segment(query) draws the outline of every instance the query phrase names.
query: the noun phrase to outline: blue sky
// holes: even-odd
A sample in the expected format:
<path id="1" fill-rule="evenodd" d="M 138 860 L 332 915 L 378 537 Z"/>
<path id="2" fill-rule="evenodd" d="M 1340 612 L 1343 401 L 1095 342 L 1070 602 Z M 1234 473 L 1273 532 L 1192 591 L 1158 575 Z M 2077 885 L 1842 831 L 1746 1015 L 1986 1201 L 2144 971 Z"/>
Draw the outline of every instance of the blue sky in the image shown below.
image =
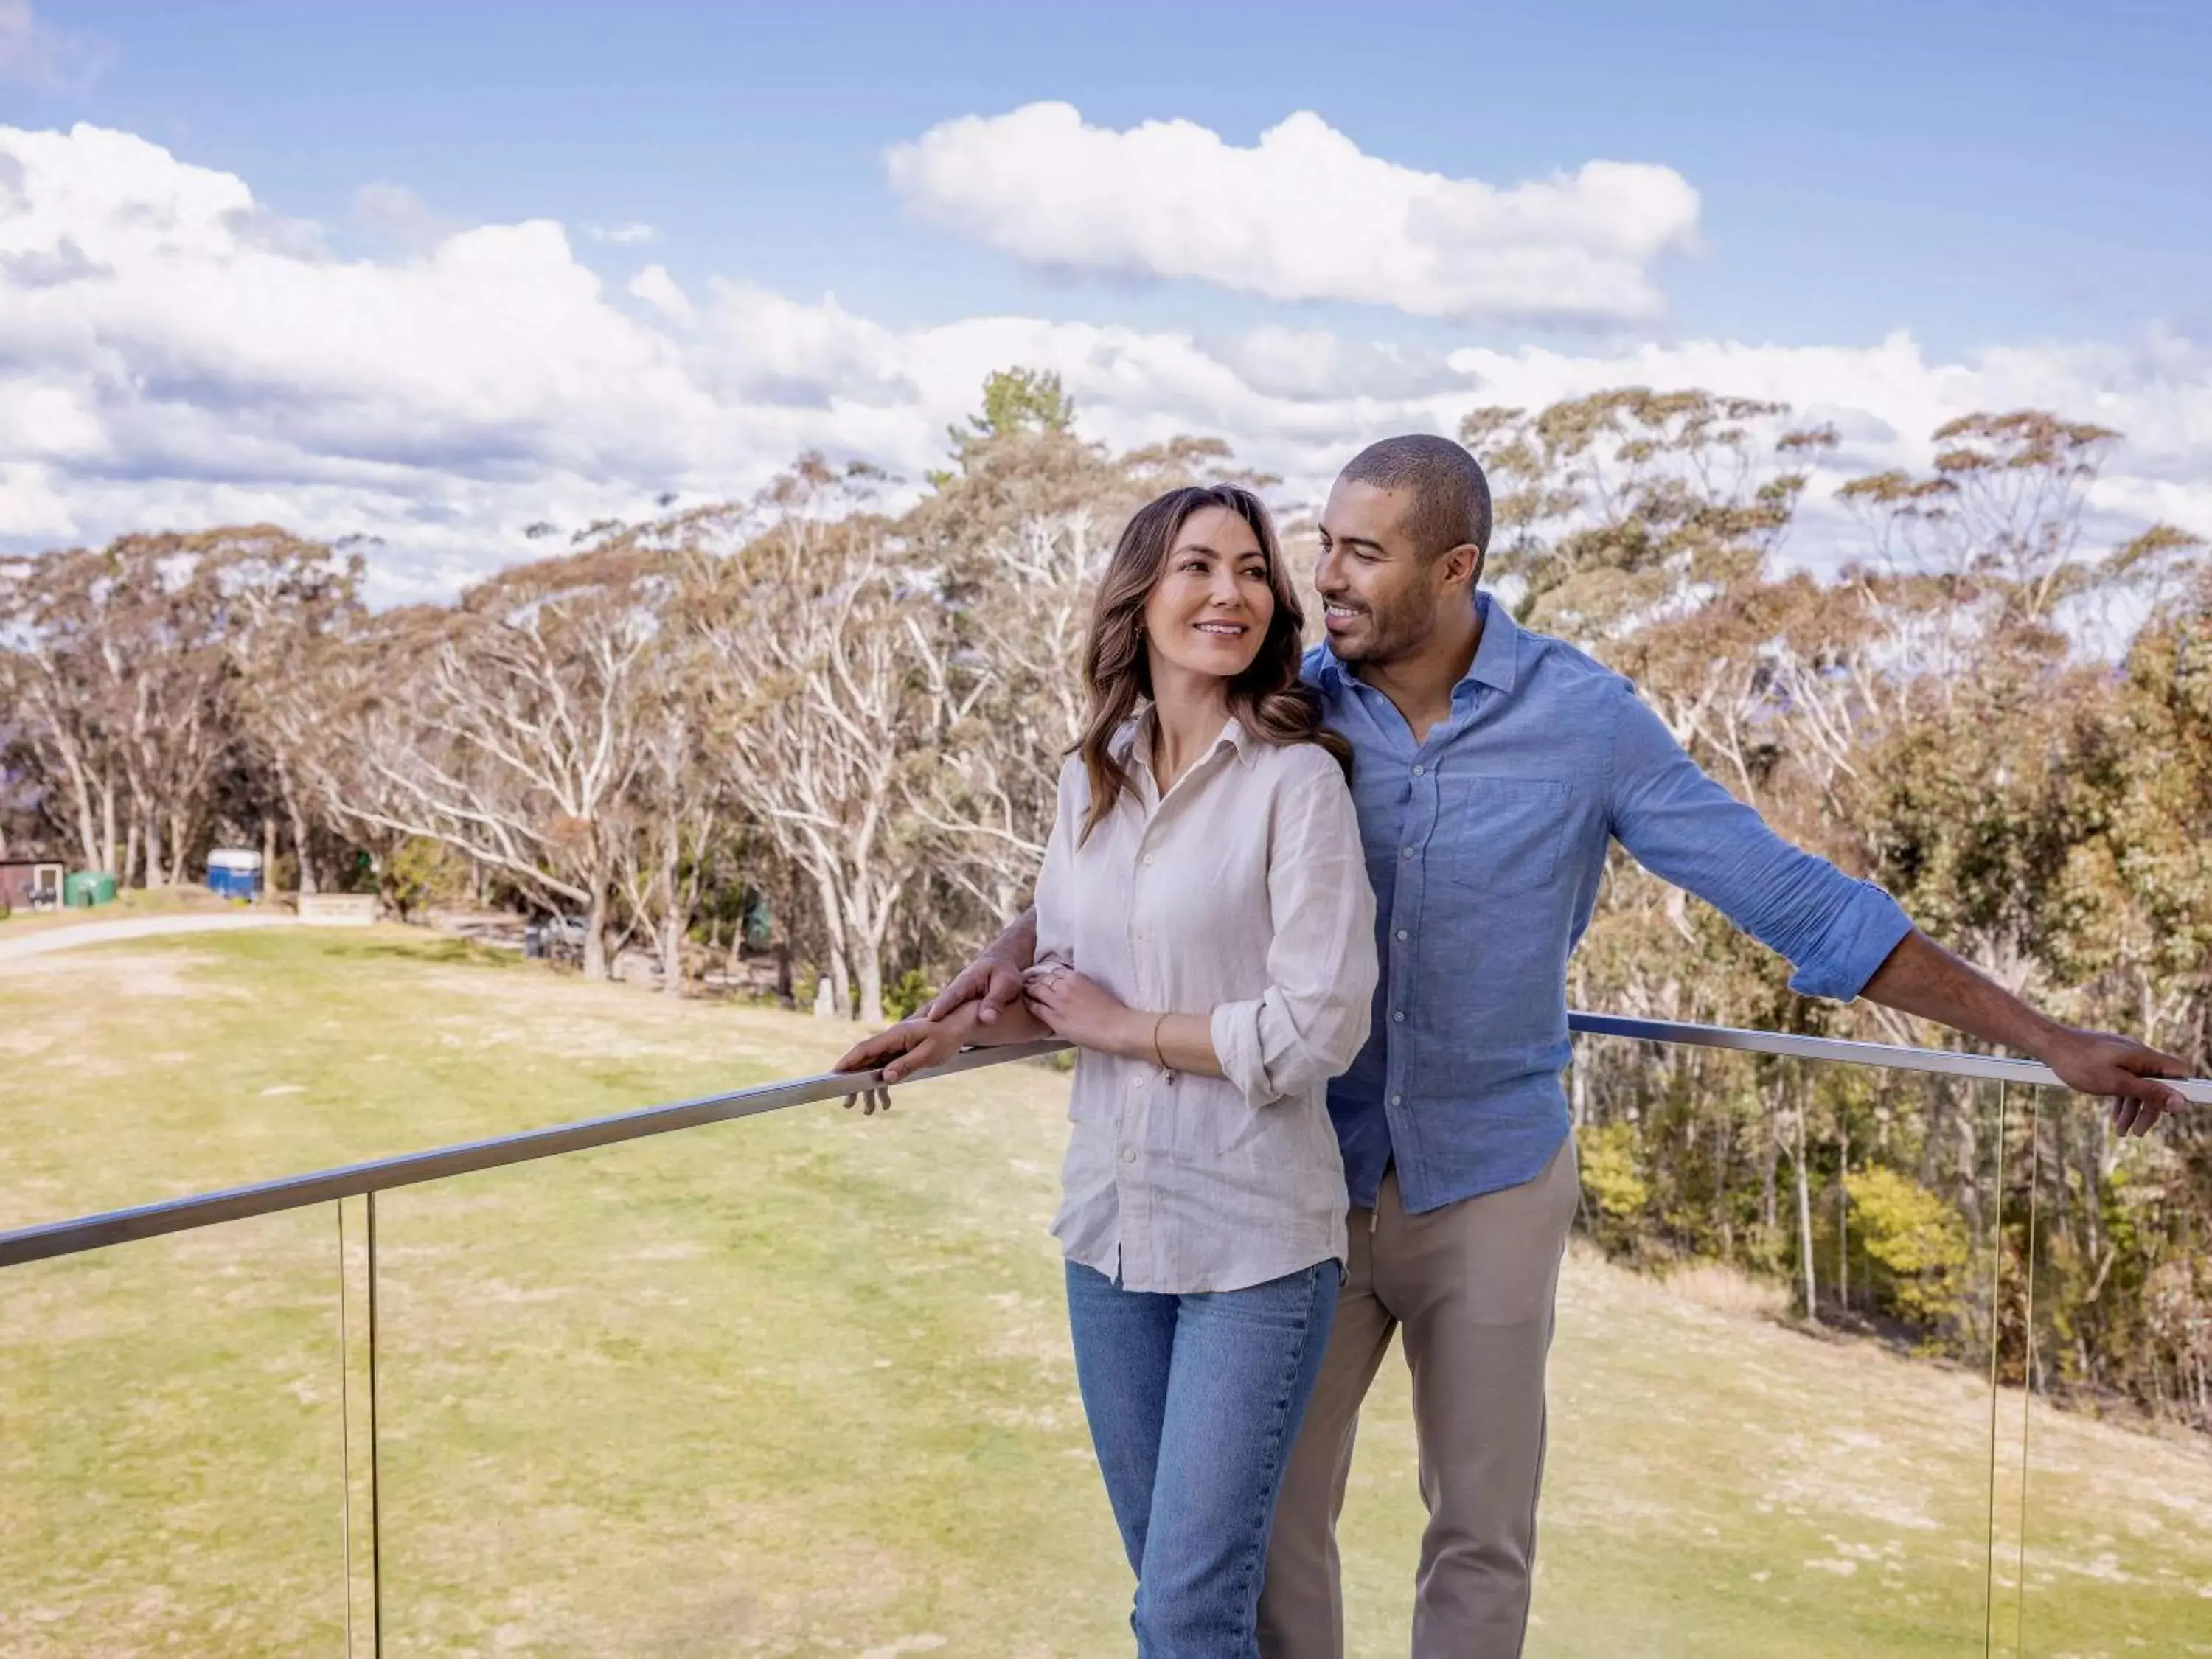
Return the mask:
<path id="1" fill-rule="evenodd" d="M 2193 4 L 1519 5 L 1403 3 L 1368 21 L 1351 5 L 726 4 L 489 0 L 325 6 L 285 0 L 91 1 L 40 11 L 106 48 L 106 68 L 82 88 L 10 100 L 18 121 L 94 120 L 129 129 L 244 176 L 279 210 L 338 222 L 359 184 L 394 180 L 459 219 L 654 223 L 673 271 L 738 270 L 791 292 L 826 289 L 894 324 L 1002 307 L 1162 322 L 1206 306 L 1206 295 L 1057 286 L 904 222 L 884 187 L 881 151 L 946 118 L 1059 98 L 1107 126 L 1183 116 L 1243 143 L 1294 109 L 1312 108 L 1370 151 L 1409 167 L 1515 181 L 1599 157 L 1671 165 L 1705 195 L 1704 252 L 1680 259 L 1668 279 L 1674 329 L 1779 343 L 1869 339 L 1905 326 L 1940 354 L 2041 336 L 2125 333 L 2160 318 L 2194 333 L 2212 327 L 2212 5 Z"/>
<path id="2" fill-rule="evenodd" d="M 1774 395 L 1843 424 L 1862 461 L 1908 464 L 1933 422 L 1980 403 L 2045 403 L 2125 426 L 2136 441 L 2100 504 L 2116 524 L 2166 515 L 2210 532 L 2212 190 L 2212 4 L 1492 5 L 997 5 L 731 4 L 0 0 L 0 187 L 23 171 L 16 218 L 0 189 L 0 545 L 101 536 L 148 519 L 260 515 L 388 538 L 393 592 L 438 590 L 512 554 L 514 522 L 625 508 L 654 494 L 741 491 L 803 444 L 867 454 L 914 474 L 983 369 L 1009 354 L 1063 368 L 1104 438 L 1131 442 L 1176 428 L 1219 430 L 1303 489 L 1352 441 L 1408 424 L 1447 429 L 1474 401 L 1536 401 L 1632 379 Z M 1358 223 L 1367 185 L 1427 175 L 1455 191 L 1554 190 L 1522 253 L 1592 276 L 1604 296 L 1557 317 L 1484 286 L 1494 229 L 1465 233 L 1426 276 L 1406 275 L 1427 234 Z M 1181 154 L 1242 179 L 1263 134 L 1307 110 L 1351 167 L 1324 205 L 1297 200 L 1301 163 L 1274 158 L 1272 200 L 1180 264 L 1193 208 L 1148 220 L 1141 124 L 1183 122 Z M 1653 226 L 1639 240 L 1578 170 L 1595 161 L 1640 164 L 1628 191 Z M 885 153 L 951 134 L 935 173 L 902 193 Z M 1051 155 L 1012 112 L 1049 100 L 1075 106 Z M 195 234 L 149 240 L 143 227 L 181 210 Z M 231 199 L 248 197 L 276 231 L 241 230 Z M 651 226 L 650 239 L 598 240 L 590 227 Z M 64 137 L 79 122 L 129 141 Z"/>

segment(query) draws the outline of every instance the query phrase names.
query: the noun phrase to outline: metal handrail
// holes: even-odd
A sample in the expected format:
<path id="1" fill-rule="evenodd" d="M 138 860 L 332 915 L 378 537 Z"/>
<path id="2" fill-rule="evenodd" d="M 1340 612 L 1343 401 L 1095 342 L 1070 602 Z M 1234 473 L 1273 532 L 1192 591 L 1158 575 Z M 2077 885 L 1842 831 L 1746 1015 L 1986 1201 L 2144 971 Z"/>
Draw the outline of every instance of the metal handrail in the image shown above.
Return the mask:
<path id="1" fill-rule="evenodd" d="M 0 1268 L 424 1182 L 839 1097 L 879 1082 L 880 1074 L 832 1073 L 168 1200 L 0 1232 Z M 1575 1033 L 2065 1088 L 2055 1072 L 2033 1062 L 1979 1054 L 1576 1012 L 1567 1022 Z M 1065 1051 L 1071 1045 L 1050 1041 L 966 1051 L 943 1066 L 916 1073 L 899 1085 Z M 2212 1105 L 2212 1079 L 2188 1079 L 2173 1084 L 2193 1103 Z"/>
<path id="2" fill-rule="evenodd" d="M 1898 1045 L 1575 1012 L 1569 1016 L 1570 1029 L 1577 1033 L 1737 1050 L 1777 1056 L 1965 1077 L 2072 1091 L 2051 1068 L 2034 1061 L 1957 1051 L 1922 1049 Z M 2193 1104 L 2212 1105 L 2212 1079 L 2166 1080 Z"/>

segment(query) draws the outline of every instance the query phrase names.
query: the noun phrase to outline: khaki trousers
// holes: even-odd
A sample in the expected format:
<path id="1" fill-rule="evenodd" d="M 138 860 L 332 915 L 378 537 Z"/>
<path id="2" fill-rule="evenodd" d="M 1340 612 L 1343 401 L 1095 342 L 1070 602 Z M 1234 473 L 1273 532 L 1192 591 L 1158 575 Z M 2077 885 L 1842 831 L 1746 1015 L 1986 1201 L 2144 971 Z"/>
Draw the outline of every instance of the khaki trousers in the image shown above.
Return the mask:
<path id="1" fill-rule="evenodd" d="M 1346 1492 L 1360 1407 L 1400 1327 L 1412 1379 L 1420 1489 L 1429 1514 L 1417 1578 L 1411 1653 L 1414 1659 L 1516 1659 L 1522 1652 L 1528 1612 L 1546 1429 L 1545 1373 L 1560 1261 L 1580 1193 L 1572 1136 L 1534 1181 L 1417 1216 L 1405 1213 L 1394 1170 L 1385 1174 L 1374 1212 L 1352 1211 L 1348 1267 L 1321 1375 L 1285 1478 L 1273 1530 L 1258 1622 L 1263 1659 L 1340 1659 L 1345 1650 L 1340 1559 L 1334 1533 Z"/>

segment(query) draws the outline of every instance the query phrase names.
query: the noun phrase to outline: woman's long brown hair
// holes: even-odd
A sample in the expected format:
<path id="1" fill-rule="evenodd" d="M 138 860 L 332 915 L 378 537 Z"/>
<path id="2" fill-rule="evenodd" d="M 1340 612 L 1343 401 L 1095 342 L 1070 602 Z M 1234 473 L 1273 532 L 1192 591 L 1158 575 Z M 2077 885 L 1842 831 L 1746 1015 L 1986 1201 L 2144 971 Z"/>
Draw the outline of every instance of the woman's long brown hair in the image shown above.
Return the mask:
<path id="1" fill-rule="evenodd" d="M 1083 732 L 1070 751 L 1081 754 L 1091 787 L 1091 806 L 1081 831 L 1084 840 L 1109 814 L 1131 782 L 1127 769 L 1110 749 L 1116 732 L 1152 693 L 1148 653 L 1141 626 L 1146 608 L 1182 527 L 1192 515 L 1210 507 L 1236 514 L 1251 528 L 1266 558 L 1267 581 L 1275 603 L 1267 633 L 1250 665 L 1227 687 L 1230 712 L 1255 738 L 1274 745 L 1312 742 L 1327 749 L 1350 772 L 1351 750 L 1345 739 L 1322 727 L 1318 702 L 1301 682 L 1303 608 L 1284 566 L 1271 516 L 1256 495 L 1237 485 L 1218 484 L 1172 489 L 1137 511 L 1124 527 L 1095 601 L 1084 665 L 1089 703 Z"/>

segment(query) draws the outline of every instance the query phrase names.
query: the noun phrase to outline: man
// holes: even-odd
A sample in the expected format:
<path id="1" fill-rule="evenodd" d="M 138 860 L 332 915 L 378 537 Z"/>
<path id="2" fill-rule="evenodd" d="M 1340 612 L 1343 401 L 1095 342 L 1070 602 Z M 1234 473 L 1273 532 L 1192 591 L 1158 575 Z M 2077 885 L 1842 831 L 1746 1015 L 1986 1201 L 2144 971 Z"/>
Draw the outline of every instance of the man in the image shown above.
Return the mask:
<path id="1" fill-rule="evenodd" d="M 1589 918 L 1611 840 L 1793 962 L 1798 991 L 1846 1001 L 1860 995 L 2039 1058 L 2078 1091 L 2112 1097 L 2121 1133 L 2145 1133 L 2183 1097 L 2152 1079 L 2185 1073 L 2181 1061 L 2128 1039 L 2052 1023 L 1920 933 L 1887 894 L 1785 842 L 1696 766 L 1626 681 L 1564 642 L 1523 630 L 1478 587 L 1492 518 L 1486 479 L 1462 445 L 1414 434 L 1371 445 L 1337 479 L 1322 518 L 1317 578 L 1328 637 L 1305 664 L 1328 723 L 1355 746 L 1354 787 L 1384 969 L 1368 1046 L 1329 1094 L 1349 1188 L 1351 1256 L 1323 1367 L 1279 1503 L 1261 1610 L 1261 1650 L 1272 1659 L 1339 1659 L 1344 1645 L 1334 1522 L 1344 1498 L 1359 1405 L 1400 1329 L 1413 1382 L 1421 1491 L 1430 1515 L 1419 1566 L 1413 1640 L 1414 1659 L 1505 1659 L 1521 1653 L 1528 1608 L 1546 1424 L 1544 1380 L 1558 1273 L 1579 1188 L 1561 1075 L 1570 1059 L 1565 990 L 1567 958 Z M 981 998 L 987 1019 L 1017 998 L 1034 938 L 1025 916 L 946 989 L 932 1015 Z M 925 1042 L 884 1068 L 886 1082 L 947 1058 Z M 872 1067 L 896 1046 L 870 1041 L 840 1065 Z"/>

